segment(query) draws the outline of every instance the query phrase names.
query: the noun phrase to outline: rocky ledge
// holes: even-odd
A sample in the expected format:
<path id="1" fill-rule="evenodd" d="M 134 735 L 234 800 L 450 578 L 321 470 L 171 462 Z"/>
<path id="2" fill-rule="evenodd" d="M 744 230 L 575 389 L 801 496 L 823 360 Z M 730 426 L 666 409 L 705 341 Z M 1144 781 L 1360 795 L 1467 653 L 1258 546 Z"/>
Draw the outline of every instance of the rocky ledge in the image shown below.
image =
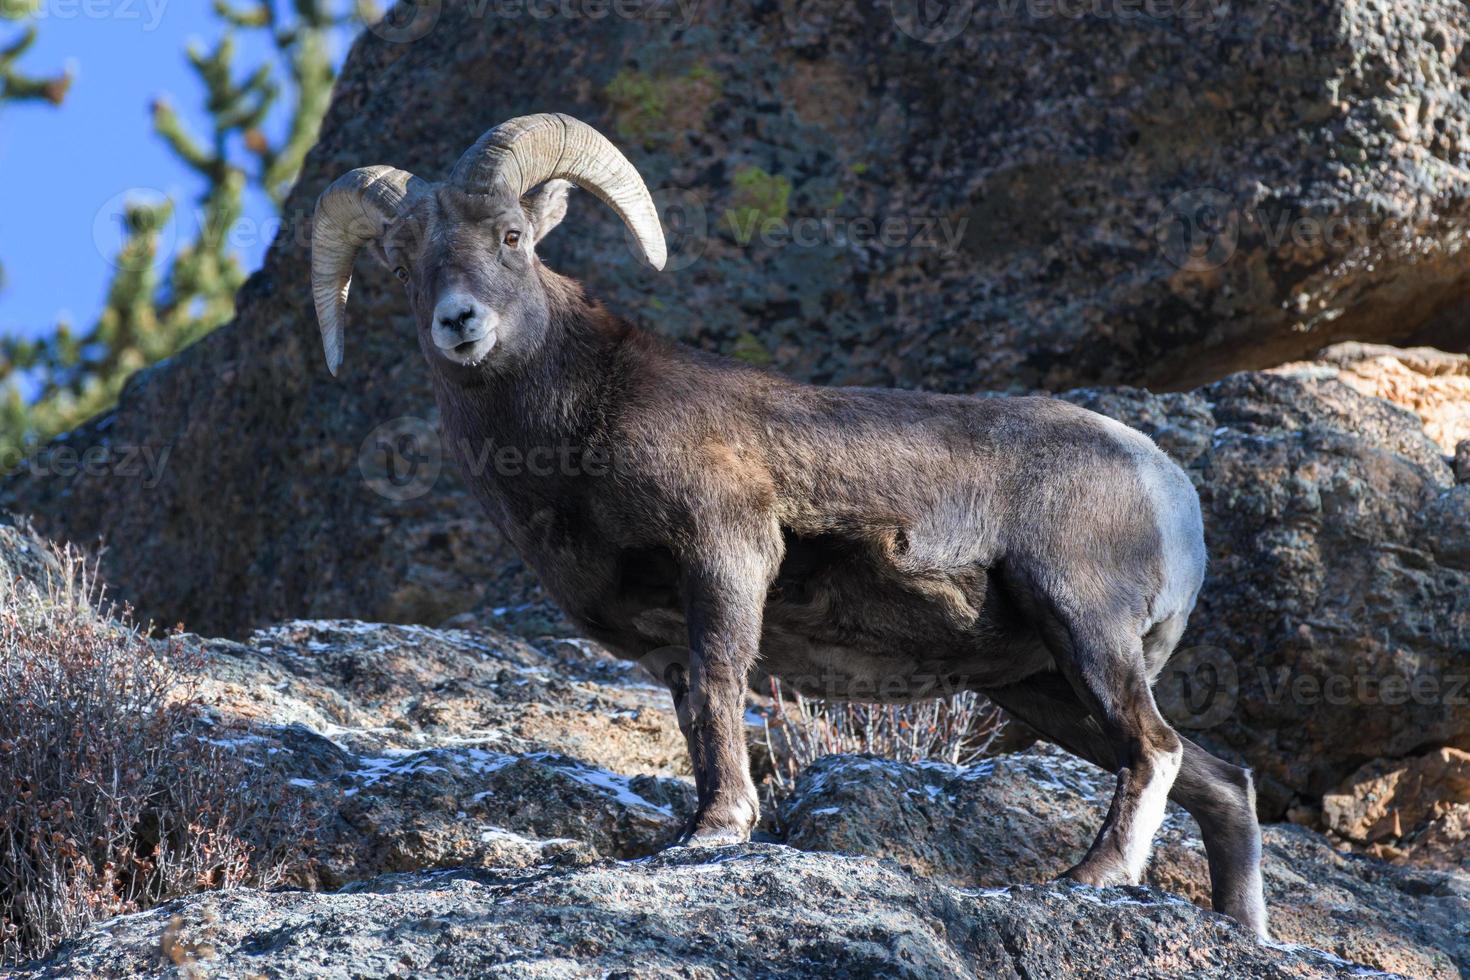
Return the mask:
<path id="1" fill-rule="evenodd" d="M 173 966 L 206 968 L 208 977 L 292 976 L 318 978 L 440 976 L 452 977 L 763 976 L 1056 976 L 1063 955 L 1070 954 L 1066 975 L 1106 977 L 1189 973 L 1219 977 L 1306 977 L 1359 975 L 1363 968 L 1303 947 L 1259 945 L 1242 930 L 1185 902 L 1145 889 L 1096 891 L 1060 884 L 965 890 L 931 882 L 889 862 L 756 844 L 715 850 L 681 848 L 635 862 L 607 861 L 572 870 L 457 870 L 384 876 L 334 894 L 238 892 L 206 895 L 110 922 L 24 977 L 139 976 Z"/>
<path id="2" fill-rule="evenodd" d="M 1179 972 L 1228 976 L 1333 976 L 1370 970 L 1449 979 L 1470 971 L 1470 877 L 1463 870 L 1402 867 L 1341 852 L 1321 834 L 1288 824 L 1266 829 L 1266 882 L 1276 944 L 1259 945 L 1231 922 L 1208 911 L 1207 872 L 1195 826 L 1183 812 L 1171 809 L 1145 888 L 1097 890 L 1047 883 L 1082 854 L 1106 807 L 1109 779 L 1051 747 L 1038 746 L 967 768 L 840 755 L 818 761 L 767 815 L 761 842 L 731 849 L 669 849 L 693 803 L 681 741 L 662 693 L 637 670 L 587 645 L 543 634 L 543 624 L 492 617 L 494 623 L 470 629 L 433 629 L 336 621 L 294 622 L 257 632 L 245 643 L 188 639 L 204 655 L 200 691 L 213 726 L 280 776 L 280 787 L 301 799 L 312 828 L 288 862 L 284 890 L 211 892 L 99 924 L 19 977 L 198 974 L 213 977 L 715 975 L 731 971 L 777 975 L 1125 975 Z"/>

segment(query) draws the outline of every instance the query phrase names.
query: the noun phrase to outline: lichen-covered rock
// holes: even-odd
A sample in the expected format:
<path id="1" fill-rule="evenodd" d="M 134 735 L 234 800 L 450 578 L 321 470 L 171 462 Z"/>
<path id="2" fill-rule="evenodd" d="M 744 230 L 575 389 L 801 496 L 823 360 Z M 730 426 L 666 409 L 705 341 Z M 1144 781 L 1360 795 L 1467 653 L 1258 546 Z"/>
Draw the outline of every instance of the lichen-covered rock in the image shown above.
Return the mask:
<path id="1" fill-rule="evenodd" d="M 584 644 L 537 634 L 536 620 L 520 623 L 521 635 L 493 626 L 443 630 L 342 621 L 291 622 L 259 631 L 246 642 L 205 641 L 199 693 L 215 718 L 250 731 L 242 747 L 282 773 L 306 802 L 313 829 L 287 869 L 287 880 L 318 889 L 339 889 L 380 874 L 452 868 L 538 868 L 558 874 L 607 858 L 631 859 L 656 853 L 675 839 L 694 805 L 685 752 L 665 694 L 635 668 Z M 1099 826 L 1112 788 L 1108 775 L 1053 748 L 1041 747 L 965 769 L 934 763 L 911 765 L 853 757 L 828 757 L 810 768 L 776 814 L 772 830 L 795 848 L 894 858 L 920 876 L 964 888 L 1047 882 L 1076 861 Z M 1266 880 L 1275 936 L 1381 969 L 1427 977 L 1452 977 L 1470 966 L 1467 938 L 1457 924 L 1470 918 L 1470 876 L 1384 865 L 1339 854 L 1318 834 L 1290 826 L 1266 829 Z M 1171 807 L 1150 873 L 1150 884 L 1208 908 L 1208 871 L 1193 822 Z"/>
<path id="2" fill-rule="evenodd" d="M 1081 859 L 1102 821 L 1113 792 L 1113 779 L 1095 768 L 1052 747 L 1041 747 L 965 769 L 939 764 L 909 765 L 865 757 L 833 756 L 818 761 L 804 773 L 780 814 L 787 843 L 800 848 L 891 858 L 925 876 L 960 887 L 989 887 L 1051 880 Z M 1462 927 L 1470 918 L 1470 874 L 1398 868 L 1336 852 L 1321 835 L 1287 824 L 1265 827 L 1264 875 L 1272 935 L 1279 941 L 1303 944 L 1390 972 L 1452 980 L 1470 969 L 1470 936 Z M 1195 823 L 1171 804 L 1146 878 L 1151 885 L 1209 908 L 1209 869 Z"/>
<path id="3" fill-rule="evenodd" d="M 44 583 L 48 575 L 53 575 L 60 571 L 60 563 L 53 547 L 23 523 L 18 524 L 0 511 L 0 579 L 9 584 L 18 580 L 38 586 Z"/>
<path id="4" fill-rule="evenodd" d="M 200 691 L 215 710 L 235 720 L 304 725 L 360 752 L 417 751 L 450 739 L 478 738 L 479 743 L 501 752 L 563 752 L 606 768 L 663 775 L 688 774 L 685 743 L 669 711 L 669 694 L 634 664 L 612 658 L 588 643 L 547 638 L 531 641 L 492 625 L 446 630 L 346 621 L 294 621 L 255 632 L 245 643 L 217 640 L 200 641 L 211 659 Z"/>
<path id="5" fill-rule="evenodd" d="M 961 976 L 1118 978 L 1148 975 L 1272 978 L 1353 976 L 1363 968 L 1313 950 L 1258 944 L 1246 931 L 1222 918 L 1148 889 L 1088 890 L 1071 884 L 965 891 L 927 881 L 888 863 L 767 845 L 679 850 L 645 861 L 523 873 L 488 870 L 393 875 L 335 894 L 239 891 L 184 900 L 97 926 L 44 963 L 18 972 L 17 978 L 166 975 L 176 962 L 218 979 L 265 975 L 311 978 L 390 977 Z"/>
<path id="6" fill-rule="evenodd" d="M 295 778 L 311 799 L 317 822 L 304 853 L 287 868 L 287 880 L 300 885 L 330 889 L 383 872 L 463 866 L 525 867 L 547 863 L 585 863 L 600 856 L 635 857 L 650 854 L 672 843 L 693 811 L 694 795 L 688 782 L 645 775 L 625 776 L 564 755 L 545 753 L 512 754 L 489 751 L 468 738 L 465 743 L 417 752 L 393 752 L 380 756 L 347 756 L 341 768 L 319 772 L 316 778 Z M 292 772 L 293 758 L 277 762 Z"/>
<path id="7" fill-rule="evenodd" d="M 532 588 L 462 486 L 444 468 L 425 374 L 397 282 L 365 261 L 354 288 L 345 377 L 334 382 L 322 366 L 307 283 L 310 208 L 327 183 L 350 168 L 385 161 L 437 179 L 484 128 L 525 111 L 569 110 L 625 146 L 664 206 L 675 250 L 666 274 L 643 269 L 608 210 L 585 198 L 543 251 L 554 266 L 585 279 L 613 308 L 670 334 L 822 382 L 918 385 L 953 391 L 1122 383 L 1178 387 L 1303 356 L 1333 340 L 1422 341 L 1463 348 L 1470 139 L 1470 10 L 1459 0 L 1236 0 L 1056 17 L 1052 4 L 950 3 L 936 24 L 930 4 L 799 0 L 719 5 L 658 2 L 596 18 L 487 15 L 483 0 L 413 6 L 354 46 L 264 267 L 241 292 L 234 322 L 128 385 L 118 409 L 22 467 L 0 493 L 0 504 L 36 515 L 45 533 L 86 544 L 107 537 L 104 571 L 116 594 L 155 619 L 226 636 L 297 615 L 437 623 L 486 599 L 506 605 Z M 140 447 L 159 467 L 137 468 Z"/>
<path id="8" fill-rule="evenodd" d="M 674 840 L 694 806 L 686 753 L 664 690 L 653 686 L 635 666 L 615 660 L 585 645 L 550 639 L 533 643 L 493 628 L 443 630 L 342 621 L 295 622 L 259 631 L 246 642 L 197 641 L 204 659 L 196 693 L 212 718 L 245 735 L 237 746 L 283 774 L 304 804 L 312 829 L 285 868 L 286 879 L 300 886 L 332 888 L 381 873 L 466 865 L 512 867 L 647 855 Z"/>

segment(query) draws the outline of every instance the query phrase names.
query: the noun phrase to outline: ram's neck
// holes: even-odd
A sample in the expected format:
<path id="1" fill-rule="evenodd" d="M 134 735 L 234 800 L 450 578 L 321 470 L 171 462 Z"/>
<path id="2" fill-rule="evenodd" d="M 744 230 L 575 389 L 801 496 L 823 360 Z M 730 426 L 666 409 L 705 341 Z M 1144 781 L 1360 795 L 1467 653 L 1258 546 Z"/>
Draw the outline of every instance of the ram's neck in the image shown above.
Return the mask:
<path id="1" fill-rule="evenodd" d="M 548 328 L 540 348 L 512 368 L 469 377 L 434 371 L 435 395 L 441 414 L 446 450 L 470 471 L 471 481 L 483 489 L 509 483 L 496 478 L 503 471 L 522 471 L 534 451 L 543 459 L 600 447 L 609 420 L 617 416 L 621 395 L 614 366 L 633 328 L 614 317 L 586 295 L 579 283 L 546 270 L 542 273 L 550 312 Z"/>

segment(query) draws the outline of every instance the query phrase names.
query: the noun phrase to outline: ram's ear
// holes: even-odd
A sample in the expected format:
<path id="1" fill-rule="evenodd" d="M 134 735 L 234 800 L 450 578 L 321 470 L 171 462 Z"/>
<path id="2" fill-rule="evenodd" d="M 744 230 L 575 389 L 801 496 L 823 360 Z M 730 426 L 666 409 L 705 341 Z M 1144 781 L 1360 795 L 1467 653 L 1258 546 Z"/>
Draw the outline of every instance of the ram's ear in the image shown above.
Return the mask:
<path id="1" fill-rule="evenodd" d="M 539 190 L 522 198 L 521 204 L 531 224 L 534 234 L 534 243 L 538 243 L 563 220 L 567 211 L 569 190 L 572 186 L 571 182 L 561 179 L 553 179 L 545 182 Z"/>

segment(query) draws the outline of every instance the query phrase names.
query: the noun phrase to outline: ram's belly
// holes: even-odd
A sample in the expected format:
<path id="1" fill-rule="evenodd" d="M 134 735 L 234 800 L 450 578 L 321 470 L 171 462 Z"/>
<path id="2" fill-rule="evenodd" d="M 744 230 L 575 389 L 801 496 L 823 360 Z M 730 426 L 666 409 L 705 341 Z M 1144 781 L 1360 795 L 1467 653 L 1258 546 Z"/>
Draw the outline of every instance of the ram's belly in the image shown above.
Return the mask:
<path id="1" fill-rule="evenodd" d="M 1000 687 L 1054 666 L 1035 631 L 991 570 L 981 567 L 915 573 L 897 567 L 881 553 L 835 540 L 788 540 L 787 553 L 764 610 L 759 672 L 781 678 L 786 688 L 813 697 L 898 703 L 966 690 Z M 631 659 L 686 646 L 688 639 L 676 569 L 670 558 L 639 552 L 624 557 L 617 600 L 585 617 L 590 633 Z"/>
<path id="2" fill-rule="evenodd" d="M 871 593 L 865 602 L 849 609 L 834 609 L 827 621 L 813 621 L 810 609 L 773 603 L 767 607 L 759 669 L 781 679 L 784 687 L 810 697 L 892 703 L 1002 686 L 1053 666 L 1051 658 L 1032 631 L 995 620 L 982 611 L 975 623 L 963 628 L 955 624 L 941 603 L 910 595 Z"/>
<path id="3" fill-rule="evenodd" d="M 786 687 L 814 697 L 898 703 L 952 692 L 1002 686 L 1051 666 L 1051 659 L 996 577 L 983 567 L 923 575 L 903 575 L 881 560 L 848 550 L 840 555 L 796 555 L 785 564 L 765 610 L 760 667 L 781 678 Z"/>

